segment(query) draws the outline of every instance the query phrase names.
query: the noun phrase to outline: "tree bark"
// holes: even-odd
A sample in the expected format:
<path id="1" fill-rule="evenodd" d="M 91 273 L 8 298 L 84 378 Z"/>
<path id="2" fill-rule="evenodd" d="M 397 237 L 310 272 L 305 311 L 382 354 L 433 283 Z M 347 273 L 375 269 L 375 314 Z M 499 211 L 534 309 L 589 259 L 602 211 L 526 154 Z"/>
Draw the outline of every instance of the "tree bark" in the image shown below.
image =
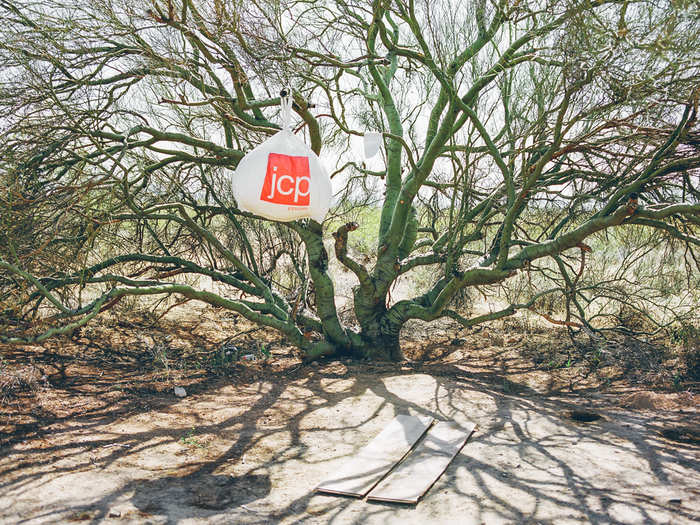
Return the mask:
<path id="1" fill-rule="evenodd" d="M 385 299 L 365 295 L 358 286 L 354 294 L 354 305 L 356 315 L 361 327 L 360 338 L 362 342 L 361 351 L 363 357 L 373 360 L 381 360 L 400 361 L 404 359 L 400 344 L 399 337 L 403 321 L 399 318 L 394 319 L 386 308 Z"/>
<path id="2" fill-rule="evenodd" d="M 361 337 L 364 344 L 363 347 L 364 357 L 374 361 L 378 360 L 391 361 L 402 361 L 404 357 L 400 344 L 399 336 L 401 327 L 386 323 L 384 319 L 372 324 L 361 332 Z"/>

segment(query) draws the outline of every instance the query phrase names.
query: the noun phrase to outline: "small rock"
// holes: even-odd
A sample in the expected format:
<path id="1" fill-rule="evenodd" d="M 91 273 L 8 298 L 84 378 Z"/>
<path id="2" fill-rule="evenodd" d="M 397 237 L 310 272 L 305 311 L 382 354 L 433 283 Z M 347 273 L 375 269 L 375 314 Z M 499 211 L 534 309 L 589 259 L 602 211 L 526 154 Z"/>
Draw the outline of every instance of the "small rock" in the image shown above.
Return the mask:
<path id="1" fill-rule="evenodd" d="M 121 517 L 121 512 L 116 510 L 110 510 L 108 514 L 108 517 L 113 518 L 117 518 Z"/>
<path id="2" fill-rule="evenodd" d="M 175 395 L 182 398 L 186 397 L 187 394 L 185 389 L 181 387 L 176 386 L 175 388 L 174 386 L 174 391 Z"/>

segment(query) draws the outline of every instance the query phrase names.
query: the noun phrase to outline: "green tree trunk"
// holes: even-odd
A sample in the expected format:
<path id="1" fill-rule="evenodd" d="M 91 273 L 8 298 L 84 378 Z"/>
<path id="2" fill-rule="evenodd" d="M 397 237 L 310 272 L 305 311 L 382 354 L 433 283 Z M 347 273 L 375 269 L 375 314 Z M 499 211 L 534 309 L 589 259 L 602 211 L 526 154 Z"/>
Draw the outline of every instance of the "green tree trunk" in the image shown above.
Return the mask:
<path id="1" fill-rule="evenodd" d="M 381 295 L 368 295 L 359 287 L 355 289 L 354 300 L 355 312 L 361 328 L 360 336 L 362 356 L 374 360 L 384 360 L 399 361 L 405 359 L 401 350 L 399 337 L 403 321 L 390 314 L 386 307 L 386 297 Z"/>

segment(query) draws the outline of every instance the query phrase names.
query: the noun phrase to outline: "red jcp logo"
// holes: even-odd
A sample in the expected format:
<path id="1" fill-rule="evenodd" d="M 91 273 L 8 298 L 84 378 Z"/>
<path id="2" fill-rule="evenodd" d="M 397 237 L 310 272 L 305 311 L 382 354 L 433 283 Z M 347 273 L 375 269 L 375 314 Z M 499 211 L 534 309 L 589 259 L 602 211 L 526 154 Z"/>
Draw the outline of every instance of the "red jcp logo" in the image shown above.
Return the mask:
<path id="1" fill-rule="evenodd" d="M 298 206 L 308 206 L 310 202 L 310 182 L 309 159 L 305 156 L 290 156 L 282 154 L 270 153 L 268 157 L 268 162 L 266 174 L 260 198 L 261 200 L 278 204 Z"/>

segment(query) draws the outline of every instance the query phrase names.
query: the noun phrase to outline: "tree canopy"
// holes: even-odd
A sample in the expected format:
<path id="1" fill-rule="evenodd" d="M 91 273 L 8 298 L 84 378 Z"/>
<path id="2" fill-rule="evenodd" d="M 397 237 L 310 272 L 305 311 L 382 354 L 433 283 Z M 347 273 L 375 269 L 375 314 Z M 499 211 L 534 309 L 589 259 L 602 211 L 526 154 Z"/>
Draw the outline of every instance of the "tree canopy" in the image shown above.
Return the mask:
<path id="1" fill-rule="evenodd" d="M 682 0 L 438 0 L 325 1 L 135 0 L 0 0 L 0 184 L 0 301 L 7 321 L 3 342 L 37 341 L 76 329 L 128 296 L 157 296 L 200 301 L 234 311 L 258 324 L 280 331 L 310 359 L 329 353 L 400 359 L 399 332 L 408 320 L 449 317 L 468 327 L 538 307 L 547 297 L 559 297 L 565 317 L 549 321 L 594 331 L 598 317 L 591 305 L 601 297 L 625 302 L 627 293 L 583 275 L 586 258 L 606 257 L 586 241 L 604 232 L 630 230 L 648 246 L 663 241 L 692 268 L 682 288 L 695 302 L 700 195 L 700 135 L 697 130 L 700 25 L 697 4 Z M 290 85 L 294 94 L 295 130 L 329 166 L 337 193 L 335 211 L 321 224 L 311 219 L 278 224 L 239 210 L 231 194 L 231 174 L 246 152 L 279 130 L 280 89 Z M 455 304 L 463 291 L 511 281 L 536 274 L 537 284 L 490 312 L 469 316 Z M 355 277 L 352 319 L 340 317 L 324 232 L 332 229 L 334 258 Z M 378 210 L 376 242 L 367 261 L 348 249 L 357 209 Z M 396 280 L 428 267 L 431 281 L 413 297 L 392 301 L 390 291 Z M 367 131 L 381 131 L 384 145 L 381 161 L 364 162 L 353 153 L 353 143 Z M 616 279 L 623 282 L 634 261 L 623 257 Z"/>

